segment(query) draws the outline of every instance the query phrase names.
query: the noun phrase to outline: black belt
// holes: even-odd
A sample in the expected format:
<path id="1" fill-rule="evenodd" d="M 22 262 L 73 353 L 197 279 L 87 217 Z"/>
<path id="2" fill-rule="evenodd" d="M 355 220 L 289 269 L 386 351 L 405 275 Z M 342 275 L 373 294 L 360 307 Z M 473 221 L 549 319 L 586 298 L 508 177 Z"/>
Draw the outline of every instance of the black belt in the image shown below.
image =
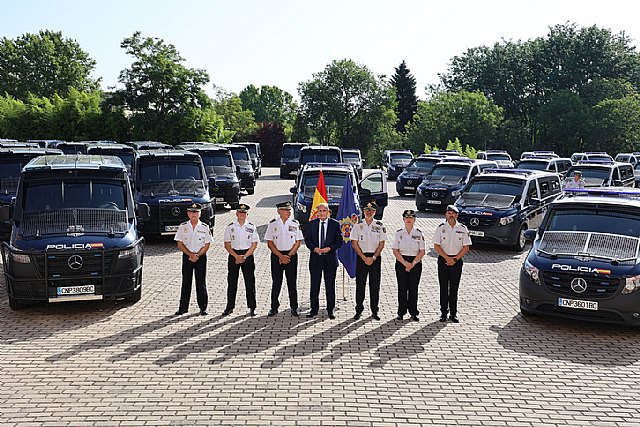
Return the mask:
<path id="1" fill-rule="evenodd" d="M 283 255 L 289 255 L 289 253 L 291 250 L 292 249 L 286 250 L 281 250 L 275 249 Z"/>
<path id="2" fill-rule="evenodd" d="M 400 255 L 407 261 L 413 261 L 415 259 L 417 255 L 412 256 L 404 255 Z"/>
<path id="3" fill-rule="evenodd" d="M 375 252 L 363 252 L 363 256 L 364 255 L 367 257 L 371 257 L 375 255 Z"/>
<path id="4" fill-rule="evenodd" d="M 234 251 L 236 254 L 243 255 L 247 253 L 249 249 L 240 250 L 238 249 L 234 249 Z"/>

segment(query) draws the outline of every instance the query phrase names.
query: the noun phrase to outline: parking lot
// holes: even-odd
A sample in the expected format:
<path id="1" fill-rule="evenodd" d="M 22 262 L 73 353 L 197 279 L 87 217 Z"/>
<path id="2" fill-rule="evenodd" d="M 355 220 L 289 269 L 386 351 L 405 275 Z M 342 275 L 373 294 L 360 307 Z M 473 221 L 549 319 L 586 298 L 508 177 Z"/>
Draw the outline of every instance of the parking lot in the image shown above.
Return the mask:
<path id="1" fill-rule="evenodd" d="M 431 250 L 425 258 L 419 294 L 420 322 L 396 321 L 397 295 L 390 244 L 384 249 L 380 322 L 366 317 L 353 321 L 355 282 L 338 274 L 336 320 L 327 319 L 321 291 L 321 315 L 311 319 L 293 317 L 284 309 L 275 317 L 267 317 L 271 285 L 268 250 L 263 242 L 256 252 L 258 317 L 246 317 L 244 290 L 240 283 L 235 313 L 228 317 L 221 317 L 226 301 L 226 253 L 222 244 L 223 228 L 235 218 L 234 211 L 223 210 L 217 214 L 213 245 L 208 257 L 209 316 L 199 316 L 194 294 L 188 316 L 175 317 L 180 291 L 180 256 L 171 237 L 146 241 L 142 301 L 133 305 L 120 301 L 109 301 L 42 305 L 18 311 L 10 311 L 5 290 L 0 291 L 0 424 L 71 425 L 346 425 L 350 426 L 407 425 L 499 425 L 518 426 L 553 425 L 637 425 L 640 414 L 640 341 L 637 329 L 538 317 L 521 318 L 518 307 L 518 275 L 525 253 L 475 246 L 465 260 L 459 305 L 460 324 L 439 323 L 436 254 Z M 252 207 L 248 219 L 257 226 L 262 239 L 268 222 L 276 216 L 275 204 L 291 199 L 292 180 L 280 180 L 276 168 L 265 168 L 253 195 L 241 199 Z M 402 224 L 401 211 L 416 208 L 412 197 L 398 197 L 393 183 L 389 183 L 389 205 L 384 215 L 390 241 Z M 300 249 L 298 285 L 301 310 L 309 310 L 308 249 Z M 419 212 L 416 226 L 425 233 L 428 249 L 436 225 L 442 221 L 443 214 Z M 283 288 L 280 308 L 288 308 L 288 299 Z"/>

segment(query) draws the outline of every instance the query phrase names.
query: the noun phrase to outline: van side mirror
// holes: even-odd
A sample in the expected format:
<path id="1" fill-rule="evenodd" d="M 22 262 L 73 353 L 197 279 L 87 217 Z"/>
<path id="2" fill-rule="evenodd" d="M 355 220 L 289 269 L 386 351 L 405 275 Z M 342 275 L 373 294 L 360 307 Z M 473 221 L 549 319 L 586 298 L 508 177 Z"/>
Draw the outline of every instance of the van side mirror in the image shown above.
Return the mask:
<path id="1" fill-rule="evenodd" d="M 524 235 L 526 240 L 531 241 L 535 240 L 537 234 L 537 230 L 535 229 L 527 229 L 526 231 L 525 229 Z"/>
<path id="2" fill-rule="evenodd" d="M 540 199 L 535 198 L 532 198 L 528 199 L 529 204 L 534 207 L 540 206 L 541 202 Z"/>
<path id="3" fill-rule="evenodd" d="M 144 203 L 137 203 L 136 206 L 136 215 L 139 221 L 146 221 L 150 219 L 150 209 L 148 204 Z"/>
<path id="4" fill-rule="evenodd" d="M 297 189 L 296 187 L 292 187 L 289 189 L 290 193 L 295 194 L 297 193 Z"/>
<path id="5" fill-rule="evenodd" d="M 0 206 L 0 222 L 7 222 L 11 220 L 10 213 L 10 206 L 8 205 L 4 205 Z"/>

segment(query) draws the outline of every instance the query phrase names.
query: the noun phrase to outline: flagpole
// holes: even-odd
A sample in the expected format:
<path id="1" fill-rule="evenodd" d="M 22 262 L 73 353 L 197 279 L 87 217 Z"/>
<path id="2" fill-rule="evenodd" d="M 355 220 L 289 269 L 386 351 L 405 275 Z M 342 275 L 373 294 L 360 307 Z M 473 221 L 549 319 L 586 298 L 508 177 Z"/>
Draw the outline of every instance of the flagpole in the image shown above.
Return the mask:
<path id="1" fill-rule="evenodd" d="M 342 274 L 342 285 L 343 297 L 343 301 L 347 301 L 346 295 L 345 292 L 345 269 L 343 265 Z"/>

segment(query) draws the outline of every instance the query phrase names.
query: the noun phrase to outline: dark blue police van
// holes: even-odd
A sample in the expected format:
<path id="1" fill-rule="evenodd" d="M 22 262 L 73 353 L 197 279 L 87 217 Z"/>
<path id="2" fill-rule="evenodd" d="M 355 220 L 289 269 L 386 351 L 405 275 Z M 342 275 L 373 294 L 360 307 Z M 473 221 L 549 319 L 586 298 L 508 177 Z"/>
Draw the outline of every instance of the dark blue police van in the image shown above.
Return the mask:
<path id="1" fill-rule="evenodd" d="M 22 168 L 30 161 L 34 158 L 44 155 L 55 155 L 62 154 L 61 150 L 52 149 L 25 147 L 14 147 L 12 148 L 0 148 L 0 206 L 8 206 L 10 219 L 13 214 L 13 208 L 17 191 Z M 11 230 L 11 220 L 0 221 L 0 239 L 5 240 L 9 238 Z"/>
<path id="2" fill-rule="evenodd" d="M 198 154 L 181 150 L 142 150 L 137 152 L 133 172 L 133 191 L 135 203 L 143 203 L 149 205 L 150 219 L 138 224 L 139 231 L 146 235 L 157 235 L 174 234 L 181 223 L 187 220 L 186 208 L 193 203 L 202 204 L 201 221 L 209 225 L 212 230 L 215 219 L 215 206 L 211 202 L 207 176 L 201 158 Z"/>
<path id="3" fill-rule="evenodd" d="M 520 310 L 523 316 L 532 314 L 560 316 L 574 319 L 640 325 L 640 190 L 629 188 L 608 188 L 568 189 L 565 194 L 552 203 L 537 232 L 533 230 L 527 232 L 527 237 L 535 240 L 520 272 L 519 292 Z"/>
<path id="4" fill-rule="evenodd" d="M 10 240 L 2 243 L 2 256 L 10 308 L 17 309 L 34 302 L 58 302 L 120 298 L 136 303 L 141 297 L 144 241 L 137 233 L 137 215 L 143 218 L 149 214 L 146 205 L 135 207 L 125 165 L 118 158 L 109 156 L 59 155 L 36 157 L 23 168 L 16 198 L 15 208 L 12 216 L 7 206 L 0 207 L 0 219 L 12 219 L 13 225 Z"/>

